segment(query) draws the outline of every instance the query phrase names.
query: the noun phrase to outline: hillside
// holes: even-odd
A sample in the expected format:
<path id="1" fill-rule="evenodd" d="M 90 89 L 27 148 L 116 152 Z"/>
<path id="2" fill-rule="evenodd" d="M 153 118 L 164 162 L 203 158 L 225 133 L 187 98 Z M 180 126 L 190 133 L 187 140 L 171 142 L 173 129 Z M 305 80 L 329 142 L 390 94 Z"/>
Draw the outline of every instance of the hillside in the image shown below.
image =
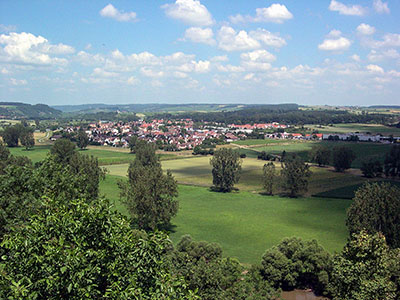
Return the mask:
<path id="1" fill-rule="evenodd" d="M 50 119 L 59 117 L 62 113 L 62 112 L 49 106 L 44 104 L 40 104 L 32 105 L 23 103 L 15 102 L 0 102 L 0 119 Z"/>

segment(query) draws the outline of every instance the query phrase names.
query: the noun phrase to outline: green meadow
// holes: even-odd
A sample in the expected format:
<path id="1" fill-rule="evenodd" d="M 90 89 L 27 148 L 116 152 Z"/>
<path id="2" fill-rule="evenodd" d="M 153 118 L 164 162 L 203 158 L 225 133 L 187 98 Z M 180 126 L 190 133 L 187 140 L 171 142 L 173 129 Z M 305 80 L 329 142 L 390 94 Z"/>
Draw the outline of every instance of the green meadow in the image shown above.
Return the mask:
<path id="1" fill-rule="evenodd" d="M 210 191 L 207 187 L 179 185 L 179 213 L 172 221 L 170 236 L 175 243 L 185 234 L 189 234 L 197 240 L 204 240 L 218 243 L 223 247 L 224 255 L 238 258 L 241 262 L 247 264 L 260 262 L 262 256 L 265 250 L 275 245 L 284 237 L 298 236 L 308 240 L 316 239 L 330 252 L 339 252 L 345 244 L 348 233 L 345 224 L 346 210 L 351 202 L 343 199 L 311 198 L 285 198 L 277 196 L 265 196 L 258 193 L 243 191 L 228 193 L 218 193 Z M 127 211 L 121 203 L 117 186 L 118 179 L 123 181 L 123 177 L 108 175 L 100 185 L 101 192 L 115 204 L 117 210 L 126 215 Z"/>
<path id="2" fill-rule="evenodd" d="M 102 146 L 91 146 L 87 149 L 83 150 L 77 150 L 80 154 L 91 155 L 97 157 L 100 165 L 128 164 L 130 162 L 134 160 L 135 156 L 134 154 L 130 154 L 128 150 L 124 150 L 119 148 L 115 148 Z M 38 145 L 33 148 L 29 150 L 27 150 L 23 147 L 8 148 L 13 155 L 18 156 L 27 156 L 35 163 L 39 161 L 44 159 L 49 151 L 50 151 L 51 145 Z M 161 154 L 161 160 L 174 158 L 177 156 L 173 154 Z"/>
<path id="3" fill-rule="evenodd" d="M 313 130 L 317 130 L 320 133 L 349 133 L 353 132 L 367 133 L 376 134 L 389 135 L 400 136 L 400 128 L 392 127 L 376 124 L 370 124 L 346 123 L 344 124 L 337 124 L 330 126 L 312 125 L 308 124 L 304 125 L 305 128 L 309 128 Z"/>

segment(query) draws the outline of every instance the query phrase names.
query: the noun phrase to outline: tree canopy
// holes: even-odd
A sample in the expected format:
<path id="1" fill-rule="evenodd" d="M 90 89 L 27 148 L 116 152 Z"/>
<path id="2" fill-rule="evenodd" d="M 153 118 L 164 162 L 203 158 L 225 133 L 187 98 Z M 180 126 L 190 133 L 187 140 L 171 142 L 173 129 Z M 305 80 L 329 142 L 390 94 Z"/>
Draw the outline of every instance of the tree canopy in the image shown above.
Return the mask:
<path id="1" fill-rule="evenodd" d="M 370 233 L 380 232 L 384 235 L 389 246 L 396 248 L 400 248 L 400 190 L 399 188 L 388 183 L 367 183 L 357 190 L 352 204 L 348 210 L 346 223 L 351 234 L 365 230 Z"/>
<path id="2" fill-rule="evenodd" d="M 355 155 L 353 151 L 349 148 L 345 146 L 338 146 L 333 149 L 332 153 L 333 157 L 333 165 L 336 171 L 339 172 L 344 172 L 345 170 L 350 168 L 352 163 L 355 158 Z"/>
<path id="3" fill-rule="evenodd" d="M 211 158 L 210 163 L 212 166 L 213 183 L 215 191 L 225 192 L 229 192 L 233 190 L 234 184 L 238 183 L 240 178 L 241 167 L 242 161 L 238 152 L 228 148 L 222 148 L 214 153 L 213 157 Z"/>
<path id="4" fill-rule="evenodd" d="M 308 180 L 311 175 L 310 166 L 304 162 L 300 157 L 296 156 L 294 157 L 288 157 L 282 162 L 281 179 L 282 188 L 289 192 L 289 197 L 295 197 L 302 193 L 307 191 L 308 187 Z"/>

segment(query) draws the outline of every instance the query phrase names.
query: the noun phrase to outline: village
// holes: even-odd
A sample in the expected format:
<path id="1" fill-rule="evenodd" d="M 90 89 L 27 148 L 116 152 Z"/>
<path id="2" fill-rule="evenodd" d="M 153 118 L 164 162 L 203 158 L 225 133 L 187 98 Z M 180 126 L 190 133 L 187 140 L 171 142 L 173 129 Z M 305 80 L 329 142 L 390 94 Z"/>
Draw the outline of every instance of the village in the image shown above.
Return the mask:
<path id="1" fill-rule="evenodd" d="M 290 125 L 282 124 L 276 122 L 270 123 L 260 123 L 239 125 L 237 124 L 231 124 L 227 125 L 219 123 L 202 122 L 201 124 L 193 122 L 191 119 L 181 119 L 173 120 L 155 119 L 151 121 L 140 120 L 131 122 L 121 122 L 99 121 L 95 123 L 91 123 L 86 127 L 81 129 L 87 134 L 92 145 L 96 145 L 118 147 L 129 147 L 129 141 L 130 137 L 134 136 L 152 143 L 156 143 L 158 148 L 170 151 L 191 150 L 198 146 L 202 145 L 205 140 L 212 140 L 216 143 L 228 143 L 247 139 L 256 132 L 259 138 L 268 139 L 317 140 L 365 141 L 374 142 L 389 142 L 392 137 L 387 137 L 379 135 L 374 135 L 362 133 L 351 133 L 341 134 L 331 133 L 327 134 L 317 133 L 307 134 L 295 133 Z M 81 126 L 69 126 L 55 131 L 51 139 L 54 141 L 67 135 L 75 135 L 81 128 Z M 292 132 L 286 132 L 290 127 Z"/>

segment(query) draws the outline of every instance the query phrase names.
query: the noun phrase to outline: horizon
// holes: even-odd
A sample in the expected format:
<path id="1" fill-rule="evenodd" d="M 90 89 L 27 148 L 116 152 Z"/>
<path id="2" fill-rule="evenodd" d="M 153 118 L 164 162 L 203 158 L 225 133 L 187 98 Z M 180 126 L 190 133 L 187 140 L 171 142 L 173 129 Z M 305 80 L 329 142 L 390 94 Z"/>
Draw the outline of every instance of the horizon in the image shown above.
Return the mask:
<path id="1" fill-rule="evenodd" d="M 149 104 L 250 104 L 254 105 L 292 103 L 309 106 L 356 106 L 397 105 L 400 88 L 400 1 L 380 0 L 329 0 L 307 3 L 292 0 L 272 1 L 237 1 L 185 0 L 149 2 L 145 1 L 111 1 L 79 2 L 45 0 L 38 3 L 6 0 L 0 3 L 0 98 L 6 102 L 38 103 L 52 106 L 98 104 L 110 105 Z"/>

